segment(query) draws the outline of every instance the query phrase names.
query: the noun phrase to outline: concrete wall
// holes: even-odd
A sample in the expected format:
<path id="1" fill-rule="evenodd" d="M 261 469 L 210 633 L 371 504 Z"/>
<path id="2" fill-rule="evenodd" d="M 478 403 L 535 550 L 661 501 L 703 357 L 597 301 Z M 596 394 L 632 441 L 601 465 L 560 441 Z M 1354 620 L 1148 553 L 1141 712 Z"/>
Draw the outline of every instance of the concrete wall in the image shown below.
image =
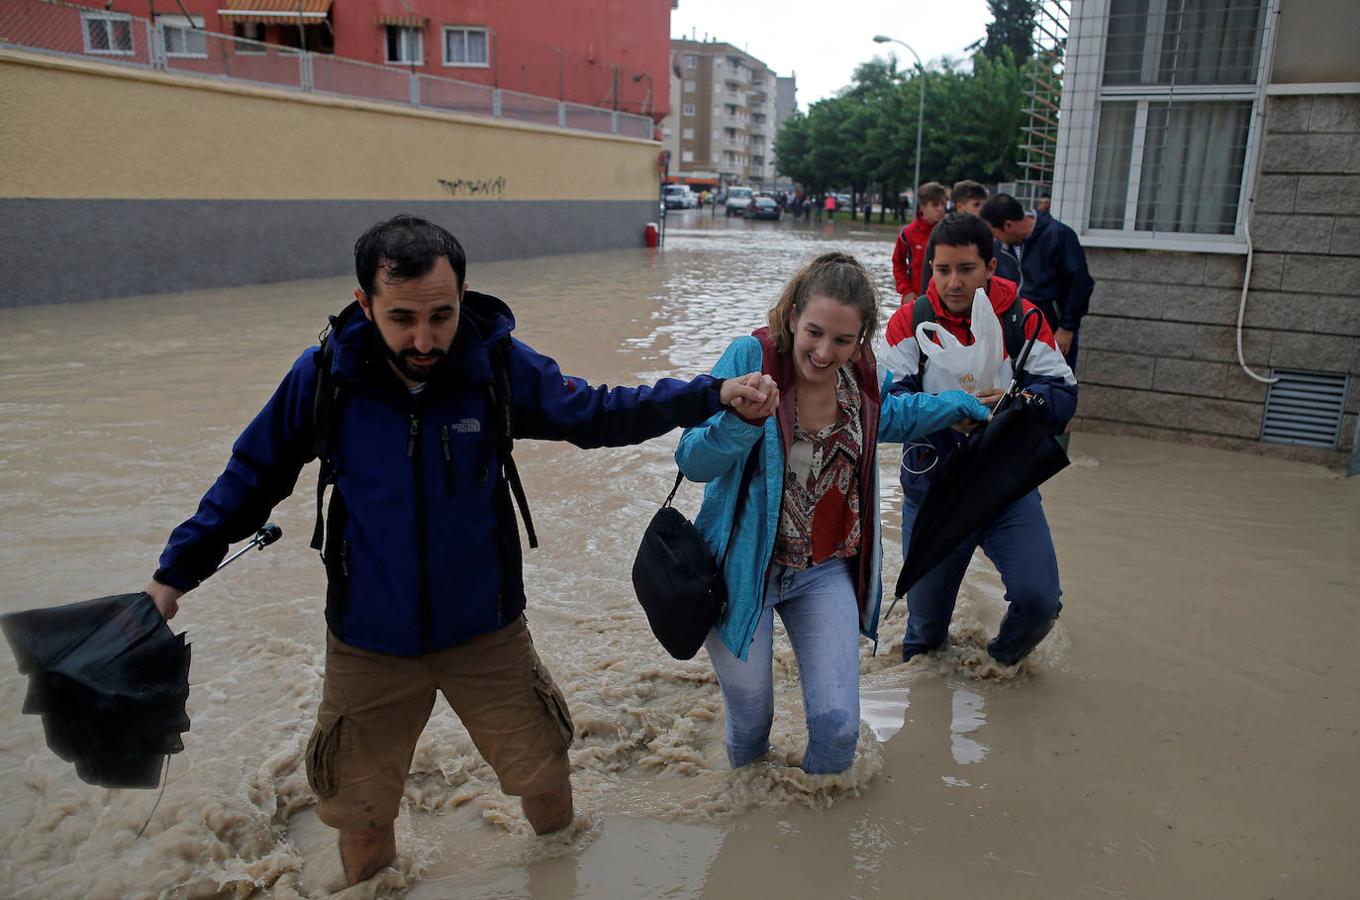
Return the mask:
<path id="1" fill-rule="evenodd" d="M 0 307 L 341 274 L 352 267 L 352 242 L 373 221 L 405 210 L 426 216 L 450 227 L 464 242 L 473 261 L 641 245 L 643 225 L 657 216 L 656 143 L 230 84 L 0 50 L 0 241 L 8 250 L 0 256 Z"/>
<path id="2" fill-rule="evenodd" d="M 1248 378 L 1236 363 L 1234 331 L 1246 258 L 1220 255 L 1088 248 L 1088 260 L 1098 286 L 1082 330 L 1080 427 L 1166 437 L 1343 465 L 1352 445 L 1360 403 L 1360 94 L 1269 97 L 1261 175 L 1250 229 L 1255 251 L 1245 319 L 1244 351 L 1248 364 L 1265 376 L 1272 367 L 1351 374 L 1339 451 L 1320 451 L 1259 442 L 1267 386 Z"/>
<path id="3" fill-rule="evenodd" d="M 1360 31 L 1360 4 L 1353 0 L 1284 0 L 1280 5 L 1274 60 L 1270 81 L 1274 84 L 1295 83 L 1346 82 L 1360 82 L 1360 65 L 1357 61 L 1355 38 Z"/>

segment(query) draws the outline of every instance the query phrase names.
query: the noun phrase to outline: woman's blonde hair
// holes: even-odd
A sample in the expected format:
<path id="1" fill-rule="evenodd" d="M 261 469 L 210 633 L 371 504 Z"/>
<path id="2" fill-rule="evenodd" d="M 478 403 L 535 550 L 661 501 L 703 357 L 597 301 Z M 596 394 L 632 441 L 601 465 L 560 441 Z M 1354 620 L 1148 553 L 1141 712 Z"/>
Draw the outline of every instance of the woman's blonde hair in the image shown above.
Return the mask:
<path id="1" fill-rule="evenodd" d="M 781 352 L 790 352 L 793 346 L 791 319 L 794 313 L 801 315 L 811 298 L 818 295 L 829 297 L 860 312 L 863 325 L 859 337 L 861 350 L 867 350 L 877 332 L 879 316 L 879 294 L 872 277 L 857 259 L 847 253 L 831 252 L 820 255 L 802 269 L 788 282 L 776 303 L 769 311 L 768 321 L 774 346 Z"/>

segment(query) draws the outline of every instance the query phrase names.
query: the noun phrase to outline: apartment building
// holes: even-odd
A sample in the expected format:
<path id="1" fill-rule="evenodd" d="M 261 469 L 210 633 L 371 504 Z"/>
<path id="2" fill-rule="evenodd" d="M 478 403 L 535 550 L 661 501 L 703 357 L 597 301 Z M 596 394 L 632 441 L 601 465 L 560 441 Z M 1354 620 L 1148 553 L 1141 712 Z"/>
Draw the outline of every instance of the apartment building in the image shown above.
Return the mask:
<path id="1" fill-rule="evenodd" d="M 679 101 L 662 127 L 669 127 L 679 155 L 671 167 L 671 173 L 682 180 L 715 172 L 720 184 L 748 184 L 773 189 L 776 178 L 774 148 L 776 117 L 777 75 L 761 61 L 728 43 L 712 41 L 672 40 L 672 58 L 680 85 Z"/>
<path id="2" fill-rule="evenodd" d="M 1098 285 L 1081 332 L 1081 427 L 1292 456 L 1360 470 L 1356 439 L 1360 399 L 1360 112 L 1360 70 L 1354 51 L 1360 8 L 1353 0 L 1078 0 L 1071 8 L 1051 211 L 1078 231 Z"/>

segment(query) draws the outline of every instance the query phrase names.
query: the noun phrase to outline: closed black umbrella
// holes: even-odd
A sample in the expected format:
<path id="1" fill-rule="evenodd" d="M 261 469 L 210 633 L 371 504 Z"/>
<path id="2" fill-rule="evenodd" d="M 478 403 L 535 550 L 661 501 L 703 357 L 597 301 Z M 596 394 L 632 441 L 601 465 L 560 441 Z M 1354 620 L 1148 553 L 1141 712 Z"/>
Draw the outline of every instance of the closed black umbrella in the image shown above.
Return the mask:
<path id="1" fill-rule="evenodd" d="M 1037 328 L 1016 361 L 1014 379 L 990 419 L 964 440 L 936 474 L 915 518 L 902 570 L 896 583 L 895 597 L 900 600 L 915 583 L 964 542 L 996 518 L 1005 509 L 1070 464 L 1044 416 L 1043 398 L 1020 392 L 1021 375 L 1038 334 Z M 1025 316 L 1041 315 L 1036 309 Z"/>
<path id="2" fill-rule="evenodd" d="M 41 716 L 48 747 L 61 758 L 75 764 L 77 775 L 87 783 L 112 788 L 157 787 L 166 757 L 184 750 L 181 735 L 191 727 L 185 708 L 189 690 L 190 649 L 183 634 L 175 634 L 147 594 L 143 592 L 104 597 L 56 607 L 30 610 L 0 616 L 0 625 L 14 653 L 20 672 L 30 677 L 22 712 Z M 222 563 L 223 567 L 253 547 L 263 548 L 281 535 L 277 525 L 266 525 L 247 546 Z"/>

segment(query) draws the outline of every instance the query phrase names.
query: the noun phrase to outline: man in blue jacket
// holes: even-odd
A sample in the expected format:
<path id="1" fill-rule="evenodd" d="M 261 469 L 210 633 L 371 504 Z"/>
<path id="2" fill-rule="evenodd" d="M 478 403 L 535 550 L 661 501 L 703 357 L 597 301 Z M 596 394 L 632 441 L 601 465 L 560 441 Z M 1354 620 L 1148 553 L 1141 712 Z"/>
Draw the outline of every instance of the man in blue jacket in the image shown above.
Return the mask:
<path id="1" fill-rule="evenodd" d="M 1075 232 L 1043 210 L 1028 216 L 1020 203 L 1008 194 L 999 194 L 984 202 L 978 215 L 990 225 L 996 241 L 997 275 L 1018 283 L 1020 296 L 1039 307 L 1053 331 L 1055 343 L 1075 373 L 1081 320 L 1087 312 L 1095 283 L 1089 273 L 1083 249 Z"/>
<path id="2" fill-rule="evenodd" d="M 195 515 L 174 530 L 147 591 L 167 619 L 176 614 L 179 598 L 211 574 L 231 543 L 255 533 L 274 506 L 291 493 L 302 466 L 319 454 L 333 488 L 322 541 L 320 523 L 316 540 L 327 570 L 327 653 L 323 696 L 305 760 L 321 820 L 337 829 L 346 878 L 352 884 L 372 876 L 395 857 L 394 825 L 415 746 L 439 691 L 443 693 L 509 794 L 521 796 L 525 815 L 538 834 L 560 830 L 574 818 L 567 754 L 573 728 L 564 698 L 535 652 L 524 619 L 525 595 L 518 527 L 511 497 L 520 493 L 508 442 L 512 437 L 568 441 L 582 448 L 636 444 L 681 426 L 698 425 L 722 407 L 765 402 L 759 374 L 725 381 L 702 375 L 687 383 L 665 378 L 652 387 L 606 389 L 562 373 L 554 361 L 511 337 L 514 317 L 501 300 L 466 290 L 466 255 L 455 237 L 438 225 L 407 215 L 375 225 L 356 242 L 357 305 L 332 321 L 331 346 L 306 350 L 235 444 L 226 469 L 204 496 Z"/>

